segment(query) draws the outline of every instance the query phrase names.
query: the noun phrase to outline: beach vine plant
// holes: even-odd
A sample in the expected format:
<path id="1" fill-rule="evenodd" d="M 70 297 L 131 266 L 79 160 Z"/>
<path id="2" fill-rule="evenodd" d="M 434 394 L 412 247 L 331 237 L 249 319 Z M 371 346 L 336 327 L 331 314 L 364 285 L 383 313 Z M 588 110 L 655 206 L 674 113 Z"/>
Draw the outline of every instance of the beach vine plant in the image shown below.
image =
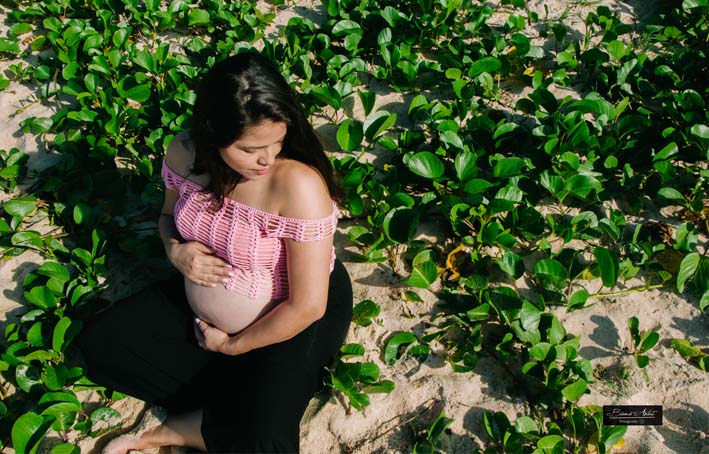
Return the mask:
<path id="1" fill-rule="evenodd" d="M 578 311 L 602 298 L 657 288 L 695 296 L 702 311 L 709 305 L 709 198 L 709 128 L 706 43 L 709 3 L 699 0 L 663 5 L 639 34 L 604 5 L 586 15 L 581 39 L 562 22 L 537 16 L 520 0 L 501 1 L 507 18 L 491 26 L 495 8 L 488 2 L 452 0 L 323 0 L 324 17 L 321 22 L 295 16 L 271 38 L 264 34 L 275 13 L 259 11 L 252 2 L 160 0 L 5 0 L 9 30 L 0 39 L 0 57 L 17 59 L 0 78 L 0 91 L 14 82 L 33 87 L 33 102 L 56 106 L 52 117 L 30 117 L 22 122 L 24 132 L 41 136 L 62 159 L 46 170 L 27 172 L 28 155 L 22 150 L 0 150 L 0 188 L 15 195 L 2 204 L 0 235 L 4 258 L 32 249 L 46 260 L 22 282 L 27 311 L 7 324 L 0 364 L 3 379 L 0 409 L 0 441 L 20 452 L 35 452 L 48 432 L 60 437 L 53 453 L 79 453 L 72 431 L 95 437 L 121 423 L 110 402 L 121 396 L 102 391 L 104 400 L 90 411 L 75 393 L 95 387 L 72 358 L 72 342 L 86 317 L 102 307 L 107 261 L 119 253 L 141 258 L 162 254 L 159 238 L 135 226 L 154 221 L 161 199 L 158 167 L 166 145 L 176 132 L 188 128 L 196 82 L 208 67 L 228 54 L 258 48 L 277 63 L 301 97 L 306 112 L 335 126 L 339 155 L 331 161 L 342 177 L 347 215 L 357 222 L 346 232 L 364 262 L 405 263 L 403 283 L 414 288 L 440 288 L 437 319 L 425 333 L 393 332 L 382 347 L 383 363 L 393 365 L 404 355 L 426 358 L 434 341 L 443 346 L 454 372 L 474 373 L 480 354 L 495 358 L 516 384 L 530 411 L 511 422 L 504 413 L 485 413 L 482 422 L 490 439 L 483 452 L 556 453 L 610 450 L 625 434 L 624 426 L 604 427 L 598 407 L 578 403 L 594 381 L 593 366 L 579 355 L 580 338 L 568 332 L 552 310 Z M 393 390 L 374 362 L 356 362 L 367 353 L 360 344 L 347 344 L 329 372 L 328 384 L 358 411 L 369 404 L 368 394 Z M 635 360 L 643 368 L 658 337 L 654 331 L 639 332 L 637 319 L 629 322 Z M 670 345 L 694 367 L 707 371 L 707 355 L 684 339 L 673 339 Z M 374 84 L 404 94 L 405 109 L 394 112 L 379 106 Z M 442 414 L 414 449 L 433 452 L 450 420 Z M 355 307 L 355 322 L 365 327 L 379 316 L 379 305 L 365 300 Z M 675 207 L 672 221 L 639 221 L 652 204 Z M 435 244 L 416 239 L 421 223 L 436 223 L 447 240 Z M 524 84 L 527 94 L 503 110 L 506 83 Z M 514 283 L 524 278 L 530 291 L 521 294 Z M 559 95 L 562 88 L 575 88 L 579 96 Z M 352 103 L 362 107 L 363 116 L 352 115 Z M 43 234 L 42 223 L 57 227 Z"/>

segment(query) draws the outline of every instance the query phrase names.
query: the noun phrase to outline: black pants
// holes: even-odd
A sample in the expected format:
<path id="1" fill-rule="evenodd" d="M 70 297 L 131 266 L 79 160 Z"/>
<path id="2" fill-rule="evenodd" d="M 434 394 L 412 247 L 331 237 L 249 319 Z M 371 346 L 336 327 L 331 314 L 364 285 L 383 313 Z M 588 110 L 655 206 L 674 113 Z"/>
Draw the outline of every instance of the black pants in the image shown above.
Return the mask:
<path id="1" fill-rule="evenodd" d="M 201 431 L 209 452 L 238 453 L 299 452 L 299 424 L 309 401 L 322 387 L 326 371 L 346 336 L 352 314 L 352 292 L 350 279 L 342 263 L 338 259 L 330 278 L 326 314 L 292 339 L 236 356 L 230 356 L 203 350 L 197 345 L 193 331 L 193 316 L 186 300 L 182 276 L 161 282 L 117 303 L 88 322 L 78 341 L 88 365 L 88 376 L 98 384 L 165 407 L 174 412 L 203 409 L 203 417 Z"/>

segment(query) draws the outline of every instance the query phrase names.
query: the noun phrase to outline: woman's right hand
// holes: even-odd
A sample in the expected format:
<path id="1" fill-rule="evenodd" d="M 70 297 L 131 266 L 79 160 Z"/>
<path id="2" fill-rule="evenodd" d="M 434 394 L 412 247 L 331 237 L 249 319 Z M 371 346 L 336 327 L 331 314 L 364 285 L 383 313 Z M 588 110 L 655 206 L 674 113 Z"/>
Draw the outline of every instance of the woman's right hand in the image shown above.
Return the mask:
<path id="1" fill-rule="evenodd" d="M 216 285 L 226 283 L 229 277 L 233 275 L 231 266 L 225 261 L 215 255 L 213 250 L 208 246 L 196 241 L 178 243 L 171 246 L 168 255 L 171 262 L 180 272 L 184 276 L 196 284 L 211 287 L 216 287 Z"/>

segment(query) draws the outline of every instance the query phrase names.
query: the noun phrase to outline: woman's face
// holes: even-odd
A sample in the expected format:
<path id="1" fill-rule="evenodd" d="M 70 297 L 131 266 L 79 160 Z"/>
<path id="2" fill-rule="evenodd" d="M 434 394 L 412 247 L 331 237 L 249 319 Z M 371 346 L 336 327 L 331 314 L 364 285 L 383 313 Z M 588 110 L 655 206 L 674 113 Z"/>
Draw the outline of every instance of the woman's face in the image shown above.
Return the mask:
<path id="1" fill-rule="evenodd" d="M 267 175 L 271 170 L 277 156 L 280 152 L 287 132 L 287 126 L 285 122 L 274 122 L 270 120 L 264 120 L 254 125 L 247 127 L 241 136 L 228 147 L 219 149 L 219 153 L 226 164 L 245 179 L 258 179 Z"/>

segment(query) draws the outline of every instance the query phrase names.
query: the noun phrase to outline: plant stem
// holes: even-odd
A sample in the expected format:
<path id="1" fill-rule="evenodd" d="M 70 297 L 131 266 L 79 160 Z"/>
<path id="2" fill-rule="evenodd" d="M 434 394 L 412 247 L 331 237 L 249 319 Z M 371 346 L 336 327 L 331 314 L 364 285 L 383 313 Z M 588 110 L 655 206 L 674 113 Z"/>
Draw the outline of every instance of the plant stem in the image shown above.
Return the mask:
<path id="1" fill-rule="evenodd" d="M 672 286 L 662 283 L 664 284 L 659 284 L 639 286 L 619 291 L 614 292 L 598 293 L 589 295 L 588 299 L 596 298 L 609 297 L 622 296 L 634 293 L 641 292 L 649 290 L 665 288 L 669 288 Z"/>

